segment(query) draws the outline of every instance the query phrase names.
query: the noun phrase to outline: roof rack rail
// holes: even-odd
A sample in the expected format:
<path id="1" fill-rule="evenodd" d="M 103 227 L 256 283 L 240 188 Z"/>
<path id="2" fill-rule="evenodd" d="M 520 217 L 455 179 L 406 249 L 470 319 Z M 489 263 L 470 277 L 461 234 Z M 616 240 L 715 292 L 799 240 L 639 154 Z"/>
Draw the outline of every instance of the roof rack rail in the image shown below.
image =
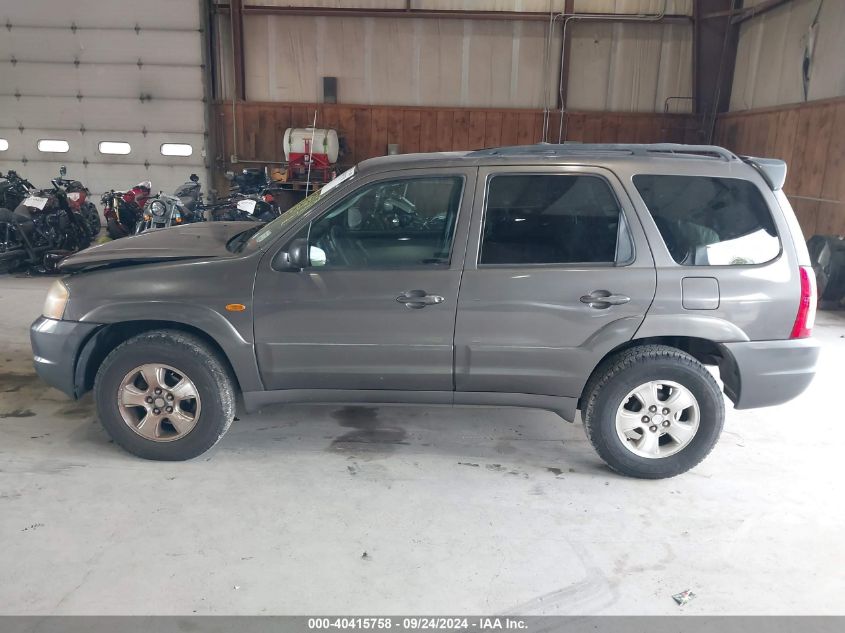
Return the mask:
<path id="1" fill-rule="evenodd" d="M 647 152 L 658 153 L 688 154 L 701 155 L 713 155 L 727 161 L 740 160 L 737 155 L 722 147 L 713 145 L 694 145 L 671 143 L 658 143 L 656 144 L 645 144 L 640 146 Z"/>
<path id="2" fill-rule="evenodd" d="M 712 145 L 693 145 L 670 143 L 640 144 L 589 144 L 573 143 L 559 144 L 537 143 L 537 144 L 484 149 L 470 152 L 468 156 L 510 156 L 533 155 L 557 156 L 587 153 L 621 153 L 631 155 L 647 156 L 657 154 L 673 154 L 678 156 L 697 157 L 709 157 L 729 161 L 739 160 L 738 156 L 724 148 Z"/>

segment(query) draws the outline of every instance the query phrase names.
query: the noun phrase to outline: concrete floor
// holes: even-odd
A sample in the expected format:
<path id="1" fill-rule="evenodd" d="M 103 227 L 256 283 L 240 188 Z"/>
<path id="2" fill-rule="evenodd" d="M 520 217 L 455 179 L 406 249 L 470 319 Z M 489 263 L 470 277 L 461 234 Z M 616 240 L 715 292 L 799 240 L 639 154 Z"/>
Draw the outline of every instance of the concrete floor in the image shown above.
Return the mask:
<path id="1" fill-rule="evenodd" d="M 27 326 L 38 315 L 49 279 L 1 278 L 0 290 L 0 613 L 7 614 L 460 614 L 822 614 L 844 613 L 845 513 L 841 491 L 843 362 L 845 358 L 845 317 L 820 313 L 816 333 L 825 344 L 819 375 L 810 390 L 798 400 L 777 408 L 729 413 L 720 445 L 702 465 L 680 478 L 653 482 L 616 477 L 594 456 L 580 425 L 566 424 L 550 413 L 513 409 L 290 406 L 242 418 L 212 452 L 189 463 L 148 463 L 119 451 L 96 422 L 90 395 L 76 404 L 38 381 L 31 368 Z M 670 595 L 691 588 L 698 597 L 682 608 Z"/>

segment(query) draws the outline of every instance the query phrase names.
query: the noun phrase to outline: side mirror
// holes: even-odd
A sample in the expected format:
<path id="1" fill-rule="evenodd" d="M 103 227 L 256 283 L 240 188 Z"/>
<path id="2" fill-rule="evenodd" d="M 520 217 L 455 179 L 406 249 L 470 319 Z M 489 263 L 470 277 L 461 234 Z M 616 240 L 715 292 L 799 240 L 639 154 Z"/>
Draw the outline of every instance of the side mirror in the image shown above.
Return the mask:
<path id="1" fill-rule="evenodd" d="M 278 260 L 279 268 L 286 270 L 292 270 L 299 271 L 309 266 L 311 262 L 309 257 L 307 240 L 303 238 L 299 238 L 292 241 L 288 246 L 287 250 L 280 253 Z"/>
<path id="2" fill-rule="evenodd" d="M 60 172 L 60 176 L 63 177 L 66 175 L 67 171 L 67 169 L 65 165 L 61 165 L 59 172 Z"/>

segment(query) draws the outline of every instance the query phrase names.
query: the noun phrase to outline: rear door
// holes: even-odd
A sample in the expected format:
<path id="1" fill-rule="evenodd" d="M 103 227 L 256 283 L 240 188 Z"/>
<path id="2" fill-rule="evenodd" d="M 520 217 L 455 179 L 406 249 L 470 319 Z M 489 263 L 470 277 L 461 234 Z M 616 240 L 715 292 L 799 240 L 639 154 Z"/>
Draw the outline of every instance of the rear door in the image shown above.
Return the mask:
<path id="1" fill-rule="evenodd" d="M 455 339 L 456 391 L 481 392 L 493 391 L 578 397 L 592 369 L 605 353 L 634 336 L 653 299 L 656 281 L 654 263 L 640 224 L 624 188 L 612 172 L 592 166 L 560 166 L 552 167 L 491 167 L 479 171 L 472 226 L 460 294 Z"/>

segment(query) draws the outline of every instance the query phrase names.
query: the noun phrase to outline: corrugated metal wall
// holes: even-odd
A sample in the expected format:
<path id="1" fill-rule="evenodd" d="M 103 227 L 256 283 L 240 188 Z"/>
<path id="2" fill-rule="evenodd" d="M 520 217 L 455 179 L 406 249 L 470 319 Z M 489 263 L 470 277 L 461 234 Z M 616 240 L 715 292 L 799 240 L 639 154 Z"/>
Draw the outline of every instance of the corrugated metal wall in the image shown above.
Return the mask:
<path id="1" fill-rule="evenodd" d="M 845 3 L 841 0 L 795 0 L 745 22 L 741 27 L 730 106 L 732 111 L 801 102 L 805 101 L 803 71 L 805 50 L 809 41 L 814 38 L 814 48 L 806 98 L 809 101 L 845 95 L 845 38 L 842 33 L 845 22 Z M 818 12 L 817 28 L 810 29 Z M 756 2 L 747 0 L 746 7 Z"/>
<path id="2" fill-rule="evenodd" d="M 266 15 L 245 15 L 244 30 L 247 101 L 313 102 L 320 99 L 320 77 L 338 77 L 338 100 L 342 103 L 449 107 L 540 108 L 557 106 L 561 31 L 559 21 L 553 32 L 549 66 L 544 65 L 549 26 L 545 21 L 493 21 L 452 19 L 356 18 Z M 567 105 L 569 109 L 635 112 L 662 112 L 666 98 L 692 96 L 692 25 L 681 23 L 602 23 L 571 21 L 572 40 Z M 576 12 L 645 14 L 691 14 L 691 0 L 577 0 Z M 471 2 L 451 0 L 414 0 L 413 9 L 542 11 L 563 9 L 563 0 L 480 0 Z M 218 15 L 218 80 L 223 98 L 230 97 L 231 57 L 229 17 Z M 264 0 L 262 4 L 313 6 L 336 8 L 405 8 L 405 1 L 381 0 L 367 3 L 338 0 Z M 690 101 L 672 101 L 671 112 L 690 112 Z"/>

